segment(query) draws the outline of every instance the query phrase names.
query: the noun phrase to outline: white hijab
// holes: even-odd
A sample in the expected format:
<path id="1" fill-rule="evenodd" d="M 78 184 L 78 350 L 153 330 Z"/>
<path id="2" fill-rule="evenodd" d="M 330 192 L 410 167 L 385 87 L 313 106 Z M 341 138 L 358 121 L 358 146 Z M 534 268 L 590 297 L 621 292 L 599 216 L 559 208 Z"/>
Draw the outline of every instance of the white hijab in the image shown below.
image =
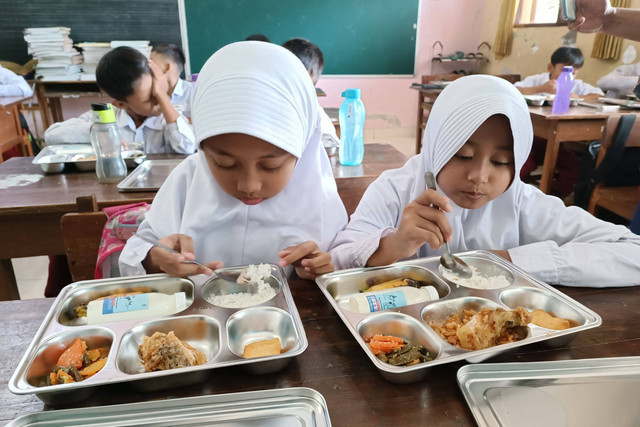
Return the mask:
<path id="1" fill-rule="evenodd" d="M 227 45 L 210 57 L 199 74 L 192 103 L 193 124 L 198 145 L 208 137 L 229 133 L 243 133 L 262 139 L 298 157 L 292 177 L 286 187 L 274 197 L 254 206 L 248 206 L 225 192 L 213 178 L 204 154 L 201 150 L 181 163 L 163 185 L 138 233 L 147 233 L 152 237 L 159 238 L 175 233 L 187 234 L 193 238 L 196 258 L 201 262 L 221 260 L 228 266 L 267 262 L 277 264 L 279 250 L 313 239 L 323 251 L 328 250 L 336 235 L 347 224 L 347 214 L 339 196 L 329 160 L 322 145 L 317 97 L 309 75 L 297 57 L 287 50 L 274 44 L 251 41 Z M 126 247 L 121 257 L 121 264 L 131 265 L 143 258 L 149 248 L 136 239 L 141 246 L 134 257 Z"/>
<path id="2" fill-rule="evenodd" d="M 526 186 L 519 178 L 519 173 L 530 152 L 533 138 L 533 131 L 528 108 L 524 99 L 518 90 L 510 83 L 498 77 L 486 75 L 474 75 L 461 78 L 448 85 L 436 99 L 423 136 L 423 145 L 417 166 L 419 170 L 417 177 L 424 177 L 424 171 L 432 171 L 436 176 L 457 151 L 465 144 L 478 127 L 490 117 L 497 114 L 505 115 L 509 120 L 513 138 L 515 173 L 512 183 L 503 194 L 479 208 L 470 210 L 461 208 L 451 201 L 453 211 L 446 214 L 454 231 L 450 247 L 455 251 L 460 251 L 476 249 L 510 248 L 519 245 L 519 217 L 518 200 Z M 421 178 L 411 197 L 413 201 L 426 187 L 425 180 Z M 444 193 L 438 185 L 438 191 Z"/>

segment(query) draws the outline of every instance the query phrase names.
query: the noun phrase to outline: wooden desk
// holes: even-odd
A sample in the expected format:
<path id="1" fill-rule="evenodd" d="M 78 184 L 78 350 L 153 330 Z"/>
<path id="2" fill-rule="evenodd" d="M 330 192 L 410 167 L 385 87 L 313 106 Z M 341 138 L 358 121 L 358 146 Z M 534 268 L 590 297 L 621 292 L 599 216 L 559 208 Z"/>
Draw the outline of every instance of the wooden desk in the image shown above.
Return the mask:
<path id="1" fill-rule="evenodd" d="M 0 300 L 20 299 L 11 262 L 11 258 L 45 255 L 59 255 L 65 253 L 60 226 L 60 219 L 64 214 L 77 211 L 76 197 L 95 194 L 99 208 L 123 204 L 143 202 L 151 203 L 157 192 L 119 192 L 115 184 L 99 184 L 95 172 L 72 172 L 57 174 L 44 174 L 38 165 L 31 164 L 33 157 L 15 157 L 0 165 L 0 184 L 13 184 L 2 190 L 0 201 L 0 242 L 13 242 L 0 245 Z M 339 188 L 343 188 L 351 194 L 361 194 L 371 181 L 385 170 L 402 166 L 407 158 L 389 144 L 366 144 L 363 165 L 352 167 L 338 165 L 336 156 L 331 157 L 333 164 L 333 171 L 339 183 Z M 351 210 L 355 209 L 360 197 L 355 197 L 345 201 Z M 166 158 L 166 155 L 153 155 L 148 158 Z"/>
<path id="2" fill-rule="evenodd" d="M 309 341 L 308 349 L 289 363 L 282 372 L 264 375 L 250 375 L 239 367 L 213 369 L 202 384 L 146 393 L 133 390 L 124 383 L 103 387 L 88 399 L 78 404 L 51 408 L 34 396 L 18 396 L 10 393 L 6 385 L 53 301 L 48 299 L 0 302 L 0 347 L 4 350 L 0 362 L 0 422 L 5 423 L 19 416 L 44 410 L 94 406 L 285 387 L 310 387 L 321 393 L 326 400 L 333 426 L 395 426 L 418 425 L 475 426 L 475 422 L 456 381 L 457 370 L 466 363 L 460 362 L 432 367 L 423 381 L 407 384 L 392 384 L 382 377 L 313 282 L 294 280 L 289 283 Z M 601 289 L 559 287 L 562 291 L 599 314 L 603 320 L 602 326 L 578 333 L 575 339 L 563 348 L 549 348 L 537 343 L 522 347 L 517 352 L 491 359 L 487 362 L 522 362 L 633 356 L 640 355 L 640 317 L 635 314 L 640 303 L 640 287 Z"/>
<path id="3" fill-rule="evenodd" d="M 42 116 L 43 126 L 45 130 L 53 123 L 64 121 L 60 100 L 61 98 L 102 97 L 99 87 L 95 81 L 48 81 L 36 80 L 36 94 Z M 88 105 L 86 110 L 90 109 Z"/>
<path id="4" fill-rule="evenodd" d="M 17 96 L 15 97 L 0 97 L 0 164 L 3 160 L 2 153 L 12 148 L 17 145 L 21 156 L 32 156 L 33 154 L 28 136 L 23 130 L 19 120 L 22 103 L 30 99 L 32 97 Z"/>
<path id="5" fill-rule="evenodd" d="M 529 107 L 533 128 L 534 135 L 547 140 L 547 144 L 540 184 L 540 190 L 546 193 L 550 191 L 557 160 L 560 144 L 564 142 L 579 141 L 594 141 L 603 137 L 607 120 L 610 115 L 619 114 L 629 114 L 628 112 L 620 111 L 613 113 L 604 113 L 592 108 L 580 106 L 571 107 L 568 113 L 559 115 L 552 115 L 552 106 L 544 107 Z"/>

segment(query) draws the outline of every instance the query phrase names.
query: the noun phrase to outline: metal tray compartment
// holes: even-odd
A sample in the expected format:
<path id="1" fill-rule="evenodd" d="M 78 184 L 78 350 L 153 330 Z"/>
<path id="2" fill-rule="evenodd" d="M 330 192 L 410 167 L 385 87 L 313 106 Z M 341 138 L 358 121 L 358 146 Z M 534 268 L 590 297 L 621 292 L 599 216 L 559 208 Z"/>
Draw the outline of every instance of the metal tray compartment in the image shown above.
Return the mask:
<path id="1" fill-rule="evenodd" d="M 183 425 L 200 426 L 221 426 L 302 427 L 330 427 L 331 423 L 326 402 L 321 394 L 311 388 L 282 388 L 276 389 L 185 398 L 64 410 L 45 411 L 20 417 L 7 424 L 11 427 L 40 426 L 59 427 L 85 425 L 114 427 L 135 425 L 172 426 Z"/>
<path id="2" fill-rule="evenodd" d="M 509 285 L 496 289 L 480 289 L 459 285 L 448 280 L 442 275 L 438 257 L 426 258 L 400 262 L 384 267 L 364 268 L 339 271 L 318 277 L 316 281 L 321 290 L 383 377 L 393 382 L 402 383 L 420 380 L 426 376 L 430 367 L 461 360 L 476 363 L 504 352 L 515 351 L 517 347 L 536 342 L 551 346 L 562 346 L 572 340 L 579 331 L 599 326 L 602 320 L 597 314 L 550 286 L 534 278 L 502 258 L 488 251 L 472 251 L 456 255 L 482 273 L 506 278 Z M 529 310 L 542 309 L 556 316 L 568 319 L 572 327 L 565 330 L 551 330 L 531 324 L 527 327 L 526 336 L 521 340 L 479 350 L 467 350 L 451 345 L 429 326 L 429 321 L 433 320 L 439 323 L 454 313 L 461 313 L 463 309 L 470 308 L 478 311 L 484 307 L 514 309 L 519 306 Z M 409 305 L 376 313 L 356 313 L 349 310 L 349 297 L 375 284 L 400 277 L 414 278 L 435 287 L 440 297 L 438 300 Z M 406 367 L 393 366 L 378 359 L 368 347 L 364 339 L 375 333 L 390 335 L 421 344 L 427 348 L 433 360 Z"/>
<path id="3" fill-rule="evenodd" d="M 272 278 L 279 291 L 275 297 L 261 304 L 241 309 L 215 307 L 205 300 L 201 292 L 212 279 L 206 276 L 194 276 L 189 279 L 169 277 L 163 274 L 76 282 L 64 288 L 55 301 L 16 369 L 9 383 L 9 390 L 15 394 L 34 394 L 48 404 L 67 403 L 84 399 L 98 386 L 119 382 L 131 382 L 132 387 L 144 391 L 175 387 L 204 381 L 213 368 L 241 365 L 253 373 L 273 372 L 283 368 L 292 358 L 302 353 L 308 344 L 300 318 L 281 267 L 271 265 Z M 168 293 L 185 292 L 188 306 L 184 311 L 171 315 L 116 321 L 88 326 L 85 320 L 71 319 L 68 313 L 74 306 L 116 292 L 137 290 Z M 80 382 L 41 387 L 35 387 L 34 379 L 52 369 L 63 350 L 77 337 L 87 340 L 88 345 L 98 341 L 111 344 L 106 364 L 97 374 Z M 173 330 L 177 337 L 205 354 L 207 362 L 202 365 L 161 371 L 145 372 L 138 356 L 138 347 L 146 336 L 150 336 L 157 331 L 167 333 Z M 279 337 L 283 347 L 282 354 L 248 359 L 242 357 L 244 345 L 257 341 Z M 240 275 L 240 267 L 224 268 L 225 272 Z"/>
<path id="4" fill-rule="evenodd" d="M 458 370 L 457 381 L 476 420 L 480 426 L 589 426 L 613 425 L 620 426 L 637 426 L 640 415 L 637 392 L 640 388 L 640 357 L 607 358 L 542 362 L 484 364 L 465 366 Z"/>
<path id="5" fill-rule="evenodd" d="M 44 147 L 32 161 L 33 164 L 38 164 L 45 173 L 59 173 L 63 171 L 66 164 L 72 164 L 76 166 L 78 170 L 85 171 L 90 171 L 95 170 L 95 159 L 96 155 L 93 147 L 89 144 L 65 144 L 61 145 L 48 145 Z M 143 150 L 122 150 L 122 156 L 128 168 L 133 168 L 143 162 L 146 156 Z"/>
<path id="6" fill-rule="evenodd" d="M 120 192 L 155 191 L 159 189 L 171 172 L 183 159 L 160 159 L 156 160 L 145 160 L 117 185 Z"/>

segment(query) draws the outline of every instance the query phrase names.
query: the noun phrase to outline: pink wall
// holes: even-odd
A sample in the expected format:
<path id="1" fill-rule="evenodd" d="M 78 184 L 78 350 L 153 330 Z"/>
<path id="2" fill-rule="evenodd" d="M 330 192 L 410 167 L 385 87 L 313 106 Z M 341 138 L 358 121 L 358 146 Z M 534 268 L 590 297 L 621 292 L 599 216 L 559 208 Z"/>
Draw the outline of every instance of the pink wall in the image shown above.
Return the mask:
<path id="1" fill-rule="evenodd" d="M 417 75 L 406 77 L 355 77 L 349 78 L 322 76 L 317 85 L 326 92 L 327 96 L 320 98 L 320 104 L 324 107 L 339 107 L 342 101 L 341 94 L 345 88 L 361 88 L 363 101 L 367 110 L 366 129 L 403 129 L 408 132 L 415 130 L 417 113 L 417 92 L 409 88 L 412 83 L 420 81 L 420 75 L 447 72 L 463 68 L 474 70 L 474 64 L 448 64 L 432 63 L 431 59 L 434 54 L 440 52 L 438 47 L 434 53 L 431 48 L 436 40 L 441 41 L 444 47 L 443 54 L 448 56 L 456 51 L 474 52 L 481 41 L 482 21 L 484 10 L 484 2 L 475 0 L 420 0 L 420 11 L 418 31 Z M 91 99 L 61 100 L 65 119 L 77 116 L 89 109 Z"/>
<path id="2" fill-rule="evenodd" d="M 342 101 L 341 94 L 344 89 L 354 87 L 361 89 L 363 101 L 367 110 L 367 121 L 364 127 L 370 129 L 392 127 L 415 128 L 417 118 L 417 95 L 415 90 L 409 88 L 413 82 L 420 82 L 420 75 L 453 71 L 463 68 L 470 69 L 474 64 L 432 64 L 431 58 L 435 53 L 439 53 L 439 47 L 432 53 L 432 46 L 436 40 L 441 41 L 444 47 L 443 55 L 448 55 L 460 50 L 466 52 L 475 52 L 481 37 L 484 2 L 475 0 L 420 0 L 420 11 L 418 33 L 417 75 L 406 77 L 360 77 L 346 78 L 322 76 L 317 85 L 325 91 L 328 96 L 320 98 L 320 104 L 324 107 L 338 107 Z"/>

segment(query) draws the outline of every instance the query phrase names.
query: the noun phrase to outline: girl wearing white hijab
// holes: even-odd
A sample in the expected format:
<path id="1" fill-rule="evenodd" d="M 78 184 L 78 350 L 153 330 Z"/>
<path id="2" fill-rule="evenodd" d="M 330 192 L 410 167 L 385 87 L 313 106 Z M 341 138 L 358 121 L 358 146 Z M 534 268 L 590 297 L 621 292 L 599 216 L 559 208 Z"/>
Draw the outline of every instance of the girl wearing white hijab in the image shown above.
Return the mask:
<path id="1" fill-rule="evenodd" d="M 180 256 L 152 246 L 136 236 L 129 239 L 120 257 L 120 271 L 124 276 L 162 271 L 177 276 L 208 274 L 223 264 L 230 266 L 263 263 L 278 263 L 284 267 L 293 265 L 300 277 L 311 278 L 334 269 L 328 250 L 336 235 L 347 223 L 347 214 L 338 194 L 330 163 L 322 144 L 317 100 L 314 87 L 304 67 L 295 55 L 280 46 L 255 41 L 234 43 L 219 50 L 205 63 L 198 77 L 192 105 L 192 119 L 199 150 L 176 167 L 160 189 L 137 233 L 176 249 Z M 209 268 L 181 262 L 196 258 Z"/>
<path id="2" fill-rule="evenodd" d="M 578 207 L 566 207 L 560 199 L 545 194 L 519 179 L 519 172 L 530 151 L 533 133 L 528 108 L 520 93 L 505 80 L 493 76 L 476 75 L 459 79 L 450 84 L 436 100 L 424 133 L 422 153 L 409 159 L 402 168 L 385 172 L 367 189 L 347 228 L 339 234 L 330 252 L 337 268 L 385 265 L 403 258 L 442 255 L 441 245 L 447 239 L 453 252 L 473 250 L 492 250 L 542 280 L 554 284 L 595 287 L 640 285 L 640 237 L 624 227 L 599 220 Z M 437 178 L 437 190 L 427 190 L 424 176 L 426 171 L 432 171 Z"/>

